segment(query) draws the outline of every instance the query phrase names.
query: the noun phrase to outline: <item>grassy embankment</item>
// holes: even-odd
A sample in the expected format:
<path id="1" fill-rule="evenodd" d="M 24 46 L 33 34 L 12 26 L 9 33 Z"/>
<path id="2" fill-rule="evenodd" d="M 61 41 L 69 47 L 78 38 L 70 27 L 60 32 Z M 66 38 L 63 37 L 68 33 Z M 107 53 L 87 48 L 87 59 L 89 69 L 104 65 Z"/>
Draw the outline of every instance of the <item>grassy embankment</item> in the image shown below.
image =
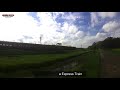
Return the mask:
<path id="1" fill-rule="evenodd" d="M 73 78 L 99 78 L 100 76 L 100 64 L 99 59 L 100 61 L 100 56 L 98 51 L 94 52 L 92 52 L 86 53 L 72 59 L 76 60 L 77 64 L 78 63 L 75 67 L 71 68 L 67 68 L 64 72 L 68 72 L 66 71 L 70 72 L 68 71 L 73 72 L 79 72 L 77 73 L 81 72 L 84 74 L 81 76 L 67 76 L 69 77 L 65 76 L 62 78 L 70 78 L 68 77 Z"/>
<path id="2" fill-rule="evenodd" d="M 78 60 L 82 60 L 83 62 L 79 65 L 76 67 L 72 69 L 72 71 L 83 70 L 87 71 L 86 72 L 86 77 L 91 78 L 93 77 L 94 78 L 98 77 L 99 67 L 99 54 L 97 51 L 96 53 L 90 52 L 85 54 L 79 55 L 84 52 L 88 50 L 73 50 L 72 52 L 61 54 L 49 54 L 33 55 L 27 55 L 11 56 L 0 56 L 0 77 L 31 77 L 33 76 L 34 78 L 34 70 L 36 70 L 42 67 L 42 64 L 47 66 L 49 66 L 49 65 L 58 61 L 61 61 L 68 58 L 73 56 L 80 55 L 78 58 Z"/>
<path id="3" fill-rule="evenodd" d="M 82 69 L 86 71 L 86 77 L 84 78 L 98 78 L 99 76 L 99 71 L 100 65 L 99 61 L 100 57 L 99 56 L 99 52 L 97 51 L 98 52 L 93 53 L 95 52 L 90 52 L 86 54 L 82 55 L 81 55 L 80 59 L 83 60 L 85 60 L 82 66 L 81 71 Z"/>
<path id="4" fill-rule="evenodd" d="M 41 68 L 43 66 L 49 66 L 51 64 L 66 58 L 66 59 L 72 56 L 78 55 L 86 51 L 82 50 L 72 50 L 71 52 L 62 54 L 48 54 L 32 55 L 17 55 L 7 56 L 9 55 L 5 56 L 0 56 L 0 72 L 3 77 L 4 74 L 8 75 L 6 74 L 10 75 L 8 73 L 14 72 L 18 72 L 22 70 L 22 74 L 24 70 L 24 75 L 25 73 L 25 72 L 30 74 L 31 72 L 28 70 L 32 69 Z"/>

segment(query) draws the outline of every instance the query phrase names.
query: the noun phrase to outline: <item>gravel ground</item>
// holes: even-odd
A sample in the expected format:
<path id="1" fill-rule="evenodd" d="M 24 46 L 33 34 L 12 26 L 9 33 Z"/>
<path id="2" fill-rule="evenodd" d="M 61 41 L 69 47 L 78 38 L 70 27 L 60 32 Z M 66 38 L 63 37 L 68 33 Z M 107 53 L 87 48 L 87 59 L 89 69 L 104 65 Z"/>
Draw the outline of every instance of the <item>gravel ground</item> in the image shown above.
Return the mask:
<path id="1" fill-rule="evenodd" d="M 100 51 L 101 57 L 101 78 L 120 78 L 120 56 L 116 55 L 113 55 L 112 52 L 108 51 Z"/>

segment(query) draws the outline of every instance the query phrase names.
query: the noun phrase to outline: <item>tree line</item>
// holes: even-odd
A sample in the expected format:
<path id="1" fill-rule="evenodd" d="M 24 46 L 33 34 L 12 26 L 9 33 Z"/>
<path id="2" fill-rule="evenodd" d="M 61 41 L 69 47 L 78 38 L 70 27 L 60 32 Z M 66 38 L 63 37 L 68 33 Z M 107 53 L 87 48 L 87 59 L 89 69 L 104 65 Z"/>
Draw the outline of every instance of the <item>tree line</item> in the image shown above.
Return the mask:
<path id="1" fill-rule="evenodd" d="M 97 42 L 95 42 L 90 46 L 87 48 L 92 49 L 96 49 L 100 48 L 105 49 L 118 48 L 120 48 L 120 38 L 119 37 L 115 38 L 111 37 L 106 38 L 105 40 Z"/>

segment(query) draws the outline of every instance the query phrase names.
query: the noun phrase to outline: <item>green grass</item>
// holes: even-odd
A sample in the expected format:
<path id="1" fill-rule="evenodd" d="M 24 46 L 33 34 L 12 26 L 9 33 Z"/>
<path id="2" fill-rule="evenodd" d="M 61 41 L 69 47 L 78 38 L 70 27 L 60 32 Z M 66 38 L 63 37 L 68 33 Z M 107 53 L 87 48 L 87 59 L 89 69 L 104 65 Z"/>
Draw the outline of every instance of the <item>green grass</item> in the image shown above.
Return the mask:
<path id="1" fill-rule="evenodd" d="M 92 78 L 97 78 L 98 77 L 100 64 L 99 61 L 99 53 L 97 52 L 95 53 L 91 52 L 91 54 L 90 52 L 86 58 L 87 62 L 85 65 L 86 70 L 87 68 L 87 73 L 86 74 L 87 76 L 85 77 Z"/>
<path id="2" fill-rule="evenodd" d="M 79 65 L 77 69 L 76 67 L 76 71 L 79 70 L 80 71 L 85 71 L 86 75 L 86 76 L 83 77 L 86 78 L 99 78 L 99 70 L 100 66 L 99 59 L 99 53 L 98 52 L 94 53 L 95 52 L 91 52 L 87 53 L 83 55 L 80 56 L 79 59 L 85 61 L 81 63 L 83 64 L 80 63 L 80 67 Z M 84 73 L 85 72 L 83 72 L 83 73 Z"/>
<path id="3" fill-rule="evenodd" d="M 91 52 L 84 54 L 79 57 L 79 59 L 83 61 L 84 62 L 80 63 L 80 66 L 77 66 L 79 67 L 73 70 L 79 71 L 77 70 L 81 71 L 85 71 L 86 73 L 85 79 L 86 78 L 98 78 L 99 76 L 99 69 L 100 67 L 99 58 L 100 60 L 99 56 L 99 52 L 93 53 L 95 52 Z"/>
<path id="4" fill-rule="evenodd" d="M 86 52 L 88 50 L 82 50 L 78 49 L 80 50 L 72 50 L 71 52 L 60 54 L 48 54 L 32 55 L 22 55 L 12 56 L 14 55 L 10 56 L 0 56 L 0 77 L 34 77 L 35 72 L 36 74 L 40 74 L 39 70 L 40 70 L 41 65 L 45 63 L 46 64 L 49 66 L 50 65 L 49 62 L 51 62 L 55 63 L 59 61 L 62 61 L 63 59 L 71 57 L 71 56 L 80 55 L 79 57 L 78 57 L 74 59 L 80 60 L 80 65 L 78 65 L 72 69 L 70 70 L 74 71 L 78 71 L 81 70 L 81 71 L 85 70 L 86 72 L 86 77 L 90 78 L 94 77 L 92 78 L 98 77 L 99 61 L 99 54 L 97 51 L 96 53 L 90 52 L 85 54 L 79 55 L 82 53 Z"/>
<path id="5" fill-rule="evenodd" d="M 34 68 L 39 67 L 40 67 L 41 64 L 44 63 L 56 61 L 62 59 L 67 58 L 71 56 L 78 55 L 86 51 L 79 50 L 75 50 L 77 51 L 73 51 L 65 54 L 66 53 L 62 54 L 48 54 L 34 55 L 26 55 L 12 56 L 0 56 L 0 69 L 1 71 L 5 71 L 5 69 L 10 70 L 17 70 L 18 68 L 20 69 L 24 68 L 28 68 L 32 67 L 30 68 L 36 67 Z"/>
<path id="6" fill-rule="evenodd" d="M 83 54 L 78 57 L 74 58 L 74 59 L 78 61 L 80 63 L 78 65 L 71 69 L 67 69 L 66 71 L 70 71 L 74 72 L 75 71 L 79 72 L 83 72 L 83 76 L 81 77 L 75 76 L 75 78 L 99 78 L 100 70 L 100 63 L 99 61 L 100 59 L 98 50 L 97 52 L 93 53 L 95 52 L 91 52 L 84 54 Z M 84 77 L 84 72 L 86 74 Z M 72 76 L 69 78 L 74 78 Z"/>
<path id="7" fill-rule="evenodd" d="M 116 55 L 120 55 L 120 48 L 116 48 L 118 49 L 112 49 L 112 53 Z"/>

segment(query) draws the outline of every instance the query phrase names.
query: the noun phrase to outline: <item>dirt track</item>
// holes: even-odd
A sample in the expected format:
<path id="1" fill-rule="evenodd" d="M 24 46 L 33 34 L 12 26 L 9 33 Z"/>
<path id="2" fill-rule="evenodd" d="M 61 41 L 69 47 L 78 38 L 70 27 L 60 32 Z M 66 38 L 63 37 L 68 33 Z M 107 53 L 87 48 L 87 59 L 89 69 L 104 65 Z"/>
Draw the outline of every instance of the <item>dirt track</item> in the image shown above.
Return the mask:
<path id="1" fill-rule="evenodd" d="M 101 78 L 120 78 L 120 56 L 116 55 L 113 55 L 112 52 L 108 51 L 101 51 L 100 55 L 101 53 Z"/>

